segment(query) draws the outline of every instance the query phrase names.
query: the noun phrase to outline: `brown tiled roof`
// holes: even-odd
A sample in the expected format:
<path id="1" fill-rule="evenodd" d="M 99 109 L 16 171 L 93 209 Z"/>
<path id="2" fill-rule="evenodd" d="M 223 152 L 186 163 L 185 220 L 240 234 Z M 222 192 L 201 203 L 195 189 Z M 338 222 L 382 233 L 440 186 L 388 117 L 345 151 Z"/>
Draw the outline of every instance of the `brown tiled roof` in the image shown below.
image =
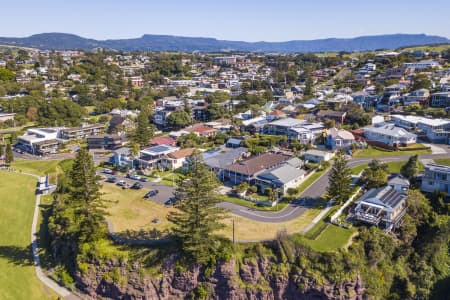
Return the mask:
<path id="1" fill-rule="evenodd" d="M 158 137 L 154 137 L 154 138 L 150 140 L 150 145 L 175 145 L 176 143 L 177 142 L 173 139 L 169 137 L 160 136 Z"/>
<path id="2" fill-rule="evenodd" d="M 265 153 L 258 156 L 256 156 L 241 162 L 233 164 L 225 168 L 227 170 L 246 175 L 251 176 L 261 171 L 266 169 L 277 165 L 291 158 L 291 156 L 283 154 L 271 153 Z"/>
<path id="3" fill-rule="evenodd" d="M 336 111 L 328 110 L 320 110 L 317 114 L 318 117 L 326 117 L 330 116 L 335 117 L 340 117 L 344 116 L 345 112 Z"/>
<path id="4" fill-rule="evenodd" d="M 199 125 L 194 127 L 193 127 L 191 131 L 192 132 L 202 133 L 203 132 L 214 132 L 217 130 L 215 129 L 205 125 Z"/>
<path id="5" fill-rule="evenodd" d="M 167 156 L 174 159 L 177 159 L 185 157 L 192 155 L 192 154 L 195 149 L 196 148 L 186 148 L 168 154 Z"/>

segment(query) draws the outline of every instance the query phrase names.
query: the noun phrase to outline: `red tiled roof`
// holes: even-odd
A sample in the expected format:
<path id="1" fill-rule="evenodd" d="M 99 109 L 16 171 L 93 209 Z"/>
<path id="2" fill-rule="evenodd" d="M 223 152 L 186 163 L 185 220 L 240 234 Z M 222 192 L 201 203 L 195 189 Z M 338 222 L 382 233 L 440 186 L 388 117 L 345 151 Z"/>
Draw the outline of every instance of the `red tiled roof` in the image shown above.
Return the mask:
<path id="1" fill-rule="evenodd" d="M 213 132 L 217 130 L 208 126 L 203 125 L 199 125 L 192 128 L 191 132 L 195 132 L 199 133 L 206 132 Z"/>
<path id="2" fill-rule="evenodd" d="M 162 136 L 158 136 L 160 137 L 156 137 L 150 140 L 150 145 L 176 145 L 176 140 L 172 139 L 173 138 Z"/>

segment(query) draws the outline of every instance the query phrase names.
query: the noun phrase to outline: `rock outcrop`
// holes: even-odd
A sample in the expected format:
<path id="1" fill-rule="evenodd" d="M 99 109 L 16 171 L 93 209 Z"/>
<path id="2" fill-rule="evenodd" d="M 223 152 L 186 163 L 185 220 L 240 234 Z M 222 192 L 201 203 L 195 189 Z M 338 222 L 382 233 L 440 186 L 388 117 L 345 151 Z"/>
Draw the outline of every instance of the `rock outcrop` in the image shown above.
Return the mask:
<path id="1" fill-rule="evenodd" d="M 209 270 L 196 266 L 189 270 L 177 271 L 176 260 L 174 256 L 170 256 L 164 259 L 161 274 L 153 275 L 146 273 L 139 263 L 128 264 L 111 261 L 100 264 L 93 263 L 83 274 L 78 273 L 76 280 L 78 288 L 86 294 L 88 298 L 97 299 L 157 299 L 161 300 L 184 299 L 190 296 L 195 300 L 200 288 L 207 295 L 207 299 L 229 299 L 233 300 L 256 299 L 267 300 L 282 299 L 362 299 L 365 291 L 361 278 L 357 276 L 352 280 L 341 282 L 324 282 L 318 283 L 316 279 L 303 273 L 301 269 L 285 263 L 283 268 L 279 268 L 276 262 L 266 258 L 256 258 L 252 260 L 240 263 L 233 260 L 217 264 L 214 270 Z"/>

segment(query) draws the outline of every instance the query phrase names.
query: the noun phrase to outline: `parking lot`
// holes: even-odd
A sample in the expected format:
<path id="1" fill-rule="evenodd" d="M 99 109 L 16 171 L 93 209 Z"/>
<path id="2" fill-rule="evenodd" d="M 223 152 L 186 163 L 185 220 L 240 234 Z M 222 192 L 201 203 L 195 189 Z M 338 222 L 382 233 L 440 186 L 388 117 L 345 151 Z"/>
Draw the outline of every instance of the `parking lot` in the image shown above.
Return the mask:
<path id="1" fill-rule="evenodd" d="M 112 175 L 106 174 L 102 172 L 96 172 L 100 175 L 107 178 L 113 176 L 118 180 L 116 182 L 121 180 L 125 181 L 128 185 L 130 187 L 137 182 L 141 183 L 144 189 L 153 190 L 158 190 L 158 193 L 154 196 L 149 199 L 162 204 L 163 204 L 167 201 L 174 196 L 174 188 L 160 183 L 148 181 L 149 182 L 142 182 L 138 180 L 134 180 L 126 177 L 127 176 L 116 174 L 118 175 Z M 117 184 L 115 183 L 109 183 L 105 181 L 104 184 Z"/>

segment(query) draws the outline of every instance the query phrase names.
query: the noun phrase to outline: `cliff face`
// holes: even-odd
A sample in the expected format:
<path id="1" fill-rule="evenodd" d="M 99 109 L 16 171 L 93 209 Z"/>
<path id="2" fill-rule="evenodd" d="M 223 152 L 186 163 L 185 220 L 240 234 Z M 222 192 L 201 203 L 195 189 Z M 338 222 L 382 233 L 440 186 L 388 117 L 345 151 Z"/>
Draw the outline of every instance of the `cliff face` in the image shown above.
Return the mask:
<path id="1" fill-rule="evenodd" d="M 174 256 L 164 259 L 162 274 L 154 276 L 144 273 L 139 263 L 129 264 L 110 261 L 100 264 L 92 264 L 88 271 L 83 274 L 79 273 L 76 279 L 78 287 L 92 299 L 158 299 L 162 300 L 177 299 L 184 299 L 190 296 L 194 299 L 202 298 L 198 295 L 207 295 L 205 299 L 230 299 L 234 300 L 253 299 L 270 300 L 268 299 L 362 299 L 365 291 L 364 287 L 359 276 L 350 281 L 337 284 L 329 282 L 319 283 L 312 277 L 304 274 L 300 268 L 286 265 L 281 272 L 279 266 L 275 266 L 273 261 L 266 258 L 261 258 L 246 262 L 239 265 L 234 260 L 224 263 L 218 263 L 214 270 L 205 270 L 204 268 L 194 267 L 187 271 L 176 271 Z"/>

